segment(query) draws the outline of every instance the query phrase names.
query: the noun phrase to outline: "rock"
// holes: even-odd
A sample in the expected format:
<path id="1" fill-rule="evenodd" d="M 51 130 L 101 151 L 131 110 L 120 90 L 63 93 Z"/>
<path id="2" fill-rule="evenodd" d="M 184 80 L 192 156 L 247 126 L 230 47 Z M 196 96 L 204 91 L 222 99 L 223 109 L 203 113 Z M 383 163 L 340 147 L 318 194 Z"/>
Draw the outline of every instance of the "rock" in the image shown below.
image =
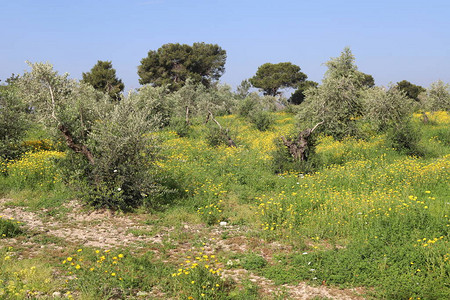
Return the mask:
<path id="1" fill-rule="evenodd" d="M 52 297 L 55 298 L 61 298 L 62 296 L 61 292 L 53 292 Z"/>
<path id="2" fill-rule="evenodd" d="M 227 224 L 227 222 L 223 221 L 218 224 L 221 226 L 226 226 Z"/>

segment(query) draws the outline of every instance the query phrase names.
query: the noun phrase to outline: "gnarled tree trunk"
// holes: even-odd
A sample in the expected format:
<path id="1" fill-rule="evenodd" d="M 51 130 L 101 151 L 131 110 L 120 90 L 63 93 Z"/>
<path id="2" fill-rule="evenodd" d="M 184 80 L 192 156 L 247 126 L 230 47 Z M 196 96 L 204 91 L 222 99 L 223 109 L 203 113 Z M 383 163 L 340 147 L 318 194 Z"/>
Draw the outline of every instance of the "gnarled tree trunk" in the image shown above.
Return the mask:
<path id="1" fill-rule="evenodd" d="M 306 129 L 300 132 L 297 137 L 293 139 L 287 138 L 287 139 L 283 136 L 281 136 L 284 145 L 288 148 L 289 152 L 294 159 L 294 161 L 308 161 L 308 155 L 307 151 L 309 144 L 309 138 L 313 132 L 319 125 L 323 124 L 323 121 L 314 126 L 312 129 Z"/>
<path id="2" fill-rule="evenodd" d="M 207 124 L 210 119 L 214 121 L 218 126 L 227 139 L 227 143 L 229 147 L 236 147 L 236 145 L 232 138 L 230 137 L 228 133 L 228 129 L 226 129 L 224 130 L 220 123 L 215 119 L 211 111 L 208 111 L 207 120 L 206 118 L 205 124 Z"/>
<path id="3" fill-rule="evenodd" d="M 68 128 L 61 124 L 57 126 L 59 127 L 58 128 L 63 135 L 66 141 L 67 146 L 74 151 L 78 153 L 82 153 L 88 160 L 91 165 L 95 165 L 95 162 L 93 154 L 90 151 L 85 145 L 75 143 L 73 139 L 72 135 Z"/>

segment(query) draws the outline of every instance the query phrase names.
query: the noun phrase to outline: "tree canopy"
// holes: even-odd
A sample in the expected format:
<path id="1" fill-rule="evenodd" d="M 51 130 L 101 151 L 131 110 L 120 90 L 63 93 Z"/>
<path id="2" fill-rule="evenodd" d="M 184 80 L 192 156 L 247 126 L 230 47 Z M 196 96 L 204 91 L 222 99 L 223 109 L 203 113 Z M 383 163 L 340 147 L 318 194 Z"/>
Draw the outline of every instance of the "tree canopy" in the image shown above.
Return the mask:
<path id="1" fill-rule="evenodd" d="M 297 88 L 288 100 L 291 104 L 297 105 L 301 104 L 304 100 L 306 96 L 305 92 L 310 88 L 315 88 L 319 85 L 318 84 L 317 82 L 306 80 L 308 81 L 303 81 L 298 84 Z"/>
<path id="2" fill-rule="evenodd" d="M 261 65 L 258 69 L 256 73 L 253 77 L 249 79 L 250 83 L 255 87 L 261 89 L 265 95 L 275 96 L 279 94 L 279 89 L 283 88 L 294 87 L 307 78 L 307 75 L 300 71 L 300 67 L 289 62 L 284 62 L 276 64 L 268 63 Z"/>
<path id="3" fill-rule="evenodd" d="M 398 82 L 396 86 L 398 89 L 404 92 L 405 92 L 407 97 L 417 101 L 419 101 L 419 97 L 418 99 L 419 94 L 426 91 L 426 89 L 420 86 L 413 84 L 410 82 L 406 80 L 401 80 L 403 81 Z"/>
<path id="4" fill-rule="evenodd" d="M 26 115 L 27 109 L 28 107 L 18 94 L 17 89 L 11 82 L 15 81 L 17 77 L 12 81 L 7 79 L 6 81 L 9 85 L 0 85 L 0 158 L 10 158 L 15 156 L 14 145 L 21 140 L 29 126 L 29 121 Z"/>
<path id="5" fill-rule="evenodd" d="M 138 68 L 139 81 L 141 85 L 150 84 L 154 86 L 159 86 L 168 85 L 172 91 L 180 89 L 185 84 L 187 79 L 190 78 L 196 83 L 201 83 L 207 87 L 214 81 L 218 80 L 223 74 L 225 70 L 226 55 L 226 51 L 216 44 L 201 43 L 194 43 L 192 46 L 184 44 L 174 43 L 165 44 L 156 51 L 152 50 L 148 52 L 148 56 L 141 60 L 141 64 Z"/>
<path id="6" fill-rule="evenodd" d="M 124 89 L 124 85 L 121 79 L 116 78 L 116 70 L 112 66 L 112 61 L 101 61 L 99 60 L 95 66 L 88 72 L 82 74 L 82 81 L 91 85 L 97 90 L 107 93 L 110 97 L 117 100 L 120 96 L 120 94 Z"/>
<path id="7" fill-rule="evenodd" d="M 307 89 L 306 93 L 306 97 L 298 116 L 301 125 L 307 128 L 311 128 L 316 124 L 323 122 L 319 130 L 338 139 L 342 138 L 349 135 L 354 135 L 357 130 L 356 121 L 362 114 L 361 92 L 366 88 L 363 83 L 364 79 L 363 73 L 359 71 L 355 63 L 355 59 L 349 48 L 345 48 L 339 57 L 331 58 L 325 65 L 328 67 L 321 85 L 317 88 L 313 89 Z"/>
<path id="8" fill-rule="evenodd" d="M 372 75 L 363 73 L 364 72 L 360 72 L 362 76 L 361 82 L 362 86 L 369 88 L 371 88 L 375 86 L 375 81 Z"/>
<path id="9" fill-rule="evenodd" d="M 419 95 L 419 98 L 425 110 L 435 111 L 442 110 L 446 111 L 450 111 L 450 85 L 445 83 L 441 80 L 432 83 L 428 89 L 424 92 Z"/>
<path id="10" fill-rule="evenodd" d="M 73 151 L 68 151 L 64 164 L 65 175 L 76 184 L 82 196 L 94 206 L 125 209 L 146 203 L 150 205 L 156 194 L 162 193 L 163 186 L 158 183 L 156 170 L 151 162 L 158 150 L 157 140 L 147 133 L 157 130 L 162 122 L 162 115 L 159 111 L 159 100 L 155 97 L 137 96 L 133 94 L 116 102 L 111 101 L 106 94 L 96 90 L 92 86 L 68 78 L 69 74 L 59 75 L 49 63 L 30 63 L 31 71 L 24 73 L 17 84 L 22 98 L 35 107 L 35 113 L 46 126 L 48 131 L 52 131 L 65 141 L 65 145 Z"/>

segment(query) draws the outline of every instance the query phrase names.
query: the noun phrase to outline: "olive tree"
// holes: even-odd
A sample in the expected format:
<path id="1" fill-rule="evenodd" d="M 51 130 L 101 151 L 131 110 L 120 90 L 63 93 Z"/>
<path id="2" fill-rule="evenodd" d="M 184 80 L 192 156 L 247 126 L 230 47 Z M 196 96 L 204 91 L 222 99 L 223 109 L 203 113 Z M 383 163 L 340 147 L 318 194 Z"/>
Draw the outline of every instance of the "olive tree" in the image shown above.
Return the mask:
<path id="1" fill-rule="evenodd" d="M 345 48 L 339 57 L 333 58 L 325 64 L 328 68 L 321 85 L 315 88 L 308 88 L 303 92 L 306 97 L 299 109 L 298 117 L 298 128 L 297 133 L 289 137 L 282 136 L 278 142 L 277 150 L 274 155 L 274 167 L 276 171 L 291 167 L 301 171 L 307 171 L 314 167 L 315 136 L 319 131 L 339 139 L 351 135 L 355 135 L 358 131 L 357 120 L 363 115 L 363 106 L 360 98 L 362 93 L 367 87 L 367 78 L 364 73 L 360 72 L 354 62 L 354 57 L 349 48 Z"/>
<path id="2" fill-rule="evenodd" d="M 387 145 L 408 154 L 421 155 L 422 153 L 419 147 L 420 136 L 418 131 L 413 125 L 411 120 L 414 107 L 414 100 L 408 97 L 404 91 L 395 86 L 388 89 L 379 87 L 375 87 L 367 90 L 362 93 L 362 98 L 364 110 L 363 119 L 371 128 L 377 132 L 387 133 Z"/>
<path id="3" fill-rule="evenodd" d="M 21 140 L 25 133 L 29 123 L 26 116 L 27 106 L 18 95 L 16 86 L 11 85 L 2 85 L 0 88 L 0 158 L 13 158 L 17 153 L 16 149 L 17 143 Z"/>
<path id="4" fill-rule="evenodd" d="M 236 97 L 232 92 L 230 87 L 226 85 L 217 85 L 207 88 L 202 84 L 196 83 L 192 80 L 187 80 L 186 84 L 177 91 L 168 95 L 173 106 L 172 108 L 174 117 L 183 118 L 188 125 L 194 117 L 207 118 L 210 112 L 216 115 L 222 115 L 231 113 L 236 104 Z"/>
<path id="5" fill-rule="evenodd" d="M 430 85 L 430 86 L 426 91 L 419 95 L 420 102 L 425 110 L 434 111 L 444 110 L 445 111 L 450 111 L 450 85 L 445 83 L 439 80 Z"/>
<path id="6" fill-rule="evenodd" d="M 323 122 L 319 130 L 338 139 L 340 139 L 346 136 L 356 134 L 357 130 L 356 121 L 362 114 L 361 92 L 364 90 L 364 78 L 363 73 L 359 72 L 354 62 L 354 57 L 349 48 L 345 48 L 339 57 L 330 59 L 326 64 L 328 69 L 320 86 L 313 89 L 309 89 L 305 91 L 306 97 L 298 115 L 300 126 L 310 128 L 319 122 Z"/>
<path id="7" fill-rule="evenodd" d="M 69 79 L 69 74 L 58 75 L 58 72 L 53 70 L 53 66 L 47 63 L 37 63 L 33 64 L 29 63 L 31 71 L 23 74 L 18 83 L 22 97 L 30 103 L 41 117 L 41 121 L 53 132 L 59 132 L 59 136 L 65 140 L 67 146 L 74 151 L 81 154 L 88 160 L 91 165 L 95 165 L 95 158 L 93 154 L 86 144 L 90 132 L 96 121 L 105 119 L 107 114 L 112 107 L 108 97 L 104 94 L 95 90 L 92 86 L 78 83 L 74 80 Z"/>
<path id="8" fill-rule="evenodd" d="M 407 97 L 405 93 L 398 88 L 394 87 L 388 89 L 381 87 L 374 87 L 364 91 L 361 96 L 362 96 L 363 106 L 364 110 L 363 119 L 367 121 L 375 131 L 381 132 L 385 131 L 396 126 L 399 124 L 408 122 L 413 112 L 413 100 Z"/>
<path id="9" fill-rule="evenodd" d="M 106 94 L 95 90 L 92 86 L 68 79 L 68 74 L 59 75 L 50 64 L 42 63 L 30 64 L 32 70 L 24 74 L 19 82 L 23 96 L 36 107 L 36 113 L 41 116 L 47 127 L 55 132 L 63 139 L 70 150 L 65 161 L 69 176 L 76 180 L 77 185 L 89 203 L 99 207 L 126 209 L 148 203 L 148 199 L 156 199 L 167 190 L 157 183 L 157 169 L 154 165 L 154 159 L 157 154 L 157 143 L 150 133 L 158 128 L 161 123 L 161 115 L 150 108 L 154 103 L 147 98 L 130 96 L 115 104 Z"/>

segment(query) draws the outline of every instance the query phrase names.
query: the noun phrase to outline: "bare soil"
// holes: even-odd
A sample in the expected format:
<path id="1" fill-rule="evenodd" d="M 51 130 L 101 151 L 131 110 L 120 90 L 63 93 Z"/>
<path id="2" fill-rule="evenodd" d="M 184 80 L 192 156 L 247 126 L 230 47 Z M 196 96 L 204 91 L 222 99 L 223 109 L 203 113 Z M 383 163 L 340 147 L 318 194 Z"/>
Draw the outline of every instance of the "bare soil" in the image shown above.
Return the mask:
<path id="1" fill-rule="evenodd" d="M 119 215 L 107 210 L 98 210 L 86 209 L 75 199 L 66 205 L 68 212 L 62 219 L 47 215 L 45 209 L 38 211 L 30 211 L 25 207 L 10 206 L 6 205 L 11 199 L 0 199 L 0 215 L 4 218 L 11 218 L 24 223 L 27 230 L 31 231 L 36 235 L 42 234 L 59 238 L 70 244 L 76 243 L 79 247 L 86 246 L 105 249 L 127 247 L 135 249 L 144 248 L 156 249 L 165 241 L 170 241 L 176 246 L 168 252 L 169 259 L 176 262 L 183 259 L 193 246 L 192 237 L 203 237 L 208 242 L 204 248 L 205 253 L 242 253 L 250 251 L 256 251 L 270 263 L 274 253 L 288 252 L 291 250 L 290 246 L 274 243 L 268 243 L 263 240 L 253 238 L 249 238 L 245 235 L 247 228 L 236 226 L 222 226 L 208 227 L 197 224 L 183 224 L 180 229 L 182 234 L 191 238 L 185 241 L 178 238 L 170 239 L 175 228 L 158 227 L 156 233 L 139 235 L 131 232 L 154 232 L 154 225 L 144 225 L 145 215 L 134 214 L 126 215 Z M 340 289 L 323 285 L 315 286 L 310 286 L 303 282 L 293 285 L 277 285 L 271 280 L 254 274 L 244 269 L 225 270 L 224 275 L 231 278 L 238 283 L 245 279 L 249 280 L 257 284 L 263 294 L 269 297 L 276 295 L 287 295 L 292 299 L 341 299 L 345 300 L 362 299 L 363 289 Z M 221 238 L 226 231 L 227 238 Z M 42 245 L 33 245 L 39 249 Z"/>

